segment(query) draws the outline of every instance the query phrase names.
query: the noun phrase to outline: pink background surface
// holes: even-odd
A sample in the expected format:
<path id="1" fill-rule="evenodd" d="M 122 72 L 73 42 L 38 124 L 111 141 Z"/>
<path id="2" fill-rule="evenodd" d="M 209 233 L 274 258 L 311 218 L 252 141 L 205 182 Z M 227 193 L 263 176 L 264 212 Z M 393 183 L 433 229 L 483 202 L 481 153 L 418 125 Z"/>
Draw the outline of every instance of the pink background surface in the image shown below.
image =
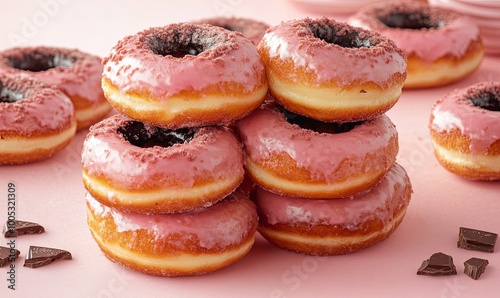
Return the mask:
<path id="1" fill-rule="evenodd" d="M 469 251 L 456 247 L 459 226 L 464 226 L 500 233 L 500 182 L 470 182 L 447 172 L 438 164 L 432 153 L 427 125 L 432 103 L 450 90 L 482 81 L 499 79 L 500 57 L 487 56 L 478 71 L 461 82 L 446 87 L 417 91 L 404 91 L 399 102 L 387 113 L 396 125 L 400 136 L 400 152 L 397 159 L 408 171 L 414 187 L 414 193 L 407 215 L 398 230 L 388 239 L 370 248 L 348 255 L 328 257 L 313 257 L 287 252 L 274 247 L 258 236 L 252 251 L 239 262 L 227 268 L 205 276 L 176 278 L 153 277 L 134 272 L 108 261 L 94 242 L 86 225 L 85 206 L 80 164 L 80 148 L 87 132 L 80 132 L 66 149 L 46 161 L 25 165 L 0 167 L 0 222 L 5 222 L 7 215 L 7 183 L 15 182 L 17 193 L 17 219 L 41 223 L 47 229 L 45 234 L 17 237 L 16 244 L 22 255 L 16 263 L 16 292 L 7 288 L 7 267 L 0 268 L 0 297 L 7 297 L 189 297 L 494 297 L 500 289 L 500 249 L 493 253 Z M 219 15 L 230 15 L 251 17 L 273 25 L 287 19 L 319 16 L 299 9 L 285 0 L 265 1 L 224 0 L 142 1 L 113 1 L 39 0 L 11 1 L 1 0 L 0 49 L 13 46 L 12 38 L 22 38 L 23 44 L 72 47 L 103 56 L 123 37 L 149 27 Z M 22 267 L 29 244 L 68 249 L 73 255 L 73 261 L 61 261 L 42 268 L 32 269 Z M 438 251 L 452 255 L 458 272 L 456 276 L 440 277 L 417 276 L 416 272 L 422 261 Z M 478 281 L 463 275 L 463 262 L 473 256 L 488 259 L 490 263 L 484 275 Z M 0 245 L 5 246 L 8 241 L 3 237 Z"/>

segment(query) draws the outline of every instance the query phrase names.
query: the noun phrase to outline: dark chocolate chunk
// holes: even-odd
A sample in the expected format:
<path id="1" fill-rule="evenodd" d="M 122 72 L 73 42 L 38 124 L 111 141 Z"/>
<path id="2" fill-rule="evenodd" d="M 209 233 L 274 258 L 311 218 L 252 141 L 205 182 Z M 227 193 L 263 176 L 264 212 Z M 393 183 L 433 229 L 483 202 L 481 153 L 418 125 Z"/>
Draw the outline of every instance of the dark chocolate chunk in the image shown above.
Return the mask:
<path id="1" fill-rule="evenodd" d="M 420 267 L 417 272 L 418 275 L 428 275 L 435 276 L 452 275 L 457 274 L 456 268 L 453 262 L 452 257 L 443 253 L 439 252 L 434 254 L 428 259 L 423 261 L 422 265 Z"/>
<path id="2" fill-rule="evenodd" d="M 496 240 L 498 235 L 494 233 L 478 230 L 462 227 L 460 227 L 459 234 L 459 239 L 457 243 L 458 247 L 470 250 L 474 250 L 488 252 L 493 252 L 495 246 Z"/>
<path id="3" fill-rule="evenodd" d="M 7 221 L 4 226 L 4 237 L 6 238 L 15 237 L 27 234 L 39 234 L 44 232 L 44 227 L 36 223 L 24 221 L 15 220 L 13 221 Z"/>
<path id="4" fill-rule="evenodd" d="M 464 273 L 475 280 L 479 279 L 479 277 L 483 274 L 485 270 L 487 265 L 489 264 L 488 260 L 473 257 L 468 260 L 464 263 Z"/>
<path id="5" fill-rule="evenodd" d="M 13 248 L 3 247 L 0 246 L 0 267 L 2 267 L 9 263 L 13 262 L 20 255 L 20 251 L 16 249 Z"/>
<path id="6" fill-rule="evenodd" d="M 24 267 L 36 268 L 47 265 L 58 259 L 64 259 L 71 260 L 72 256 L 70 252 L 64 250 L 52 248 L 35 246 L 30 246 L 28 253 L 25 260 Z"/>

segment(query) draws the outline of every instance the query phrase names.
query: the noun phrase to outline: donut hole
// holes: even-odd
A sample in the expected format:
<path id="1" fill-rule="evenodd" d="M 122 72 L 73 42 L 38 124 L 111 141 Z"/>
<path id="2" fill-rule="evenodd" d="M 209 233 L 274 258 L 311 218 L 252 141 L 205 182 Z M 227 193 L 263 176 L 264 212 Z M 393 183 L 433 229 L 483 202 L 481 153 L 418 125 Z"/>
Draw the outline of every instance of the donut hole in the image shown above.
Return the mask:
<path id="1" fill-rule="evenodd" d="M 149 48 L 154 54 L 162 56 L 172 56 L 176 58 L 181 58 L 187 55 L 195 56 L 211 48 L 216 42 L 218 36 L 211 36 L 195 28 L 184 29 L 186 30 L 179 30 L 168 33 L 170 34 L 151 36 L 148 46 Z"/>
<path id="2" fill-rule="evenodd" d="M 371 45 L 369 38 L 361 38 L 358 32 L 352 31 L 341 30 L 337 30 L 330 26 L 320 26 L 312 24 L 310 27 L 310 29 L 314 37 L 322 40 L 330 44 L 334 44 L 344 48 L 353 48 L 370 47 Z"/>
<path id="3" fill-rule="evenodd" d="M 386 26 L 391 28 L 406 29 L 418 30 L 423 29 L 429 29 L 442 27 L 442 22 L 436 21 L 430 16 L 426 14 L 417 12 L 394 12 L 384 16 L 378 17 L 378 20 Z"/>
<path id="4" fill-rule="evenodd" d="M 166 42 L 158 38 L 151 46 L 150 44 L 150 48 L 155 54 L 163 56 L 167 56 L 169 55 L 177 58 L 181 58 L 187 55 L 197 56 L 200 53 L 204 51 L 204 47 L 202 45 L 191 42 L 187 43 L 174 43 Z"/>
<path id="5" fill-rule="evenodd" d="M 192 140 L 195 133 L 194 129 L 184 128 L 174 130 L 148 125 L 147 127 L 144 123 L 136 121 L 131 121 L 117 130 L 128 142 L 137 147 L 146 148 L 157 146 L 164 147 L 170 147 L 176 144 L 183 144 Z"/>
<path id="6" fill-rule="evenodd" d="M 472 103 L 474 106 L 487 110 L 492 111 L 496 111 L 496 112 L 500 111 L 500 94 L 489 91 L 485 91 L 470 98 L 468 98 Z"/>
<path id="7" fill-rule="evenodd" d="M 221 25 L 223 26 L 219 26 L 227 30 L 231 31 L 238 32 L 242 33 L 242 30 L 239 28 L 233 27 L 235 26 L 225 25 Z"/>
<path id="8" fill-rule="evenodd" d="M 297 125 L 303 129 L 311 130 L 319 133 L 323 133 L 336 134 L 348 132 L 355 128 L 355 127 L 363 123 L 362 121 L 354 122 L 348 122 L 342 123 L 330 122 L 332 123 L 316 120 L 311 118 L 296 114 L 281 107 L 281 111 L 284 115 L 287 121 L 291 124 Z"/>
<path id="9" fill-rule="evenodd" d="M 0 102 L 9 103 L 14 103 L 26 97 L 20 92 L 7 87 L 0 83 Z"/>
<path id="10" fill-rule="evenodd" d="M 54 68 L 58 67 L 69 68 L 73 66 L 76 60 L 76 59 L 62 55 L 56 54 L 51 54 L 38 52 L 34 52 L 27 55 L 25 55 L 20 59 L 16 57 L 8 57 L 12 67 L 16 69 L 29 71 L 34 72 L 39 72 L 48 70 Z"/>

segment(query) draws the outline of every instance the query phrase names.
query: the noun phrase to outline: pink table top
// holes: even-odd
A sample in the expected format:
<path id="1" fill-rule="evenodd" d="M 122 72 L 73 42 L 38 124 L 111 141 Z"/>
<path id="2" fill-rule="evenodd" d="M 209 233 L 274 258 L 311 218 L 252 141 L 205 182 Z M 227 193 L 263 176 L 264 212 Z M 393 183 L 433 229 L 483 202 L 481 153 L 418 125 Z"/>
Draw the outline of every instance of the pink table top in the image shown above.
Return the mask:
<path id="1" fill-rule="evenodd" d="M 10 181 L 16 185 L 18 219 L 41 223 L 46 229 L 45 234 L 16 237 L 16 246 L 23 253 L 16 263 L 16 291 L 8 290 L 7 267 L 0 268 L 0 297 L 9 297 L 240 297 L 494 297 L 500 289 L 500 249 L 493 253 L 476 252 L 457 248 L 458 229 L 462 226 L 500 233 L 500 182 L 476 182 L 465 180 L 446 171 L 437 162 L 432 152 L 427 125 L 431 106 L 435 100 L 452 90 L 481 81 L 492 81 L 500 76 L 500 57 L 487 56 L 479 70 L 461 82 L 449 86 L 427 90 L 405 91 L 394 108 L 387 113 L 396 125 L 400 135 L 400 152 L 397 159 L 408 171 L 414 187 L 412 201 L 402 224 L 390 238 L 370 248 L 348 255 L 328 257 L 311 257 L 281 250 L 268 243 L 259 235 L 250 253 L 239 262 L 227 268 L 205 276 L 174 278 L 153 277 L 134 272 L 108 261 L 101 252 L 92 238 L 86 224 L 86 214 L 80 164 L 80 148 L 87 132 L 79 132 L 69 146 L 49 160 L 26 165 L 0 167 L 0 223 L 7 219 L 7 185 Z M 11 47 L 17 42 L 27 45 L 48 45 L 72 47 L 103 56 L 123 37 L 149 27 L 219 15 L 230 15 L 252 17 L 273 25 L 288 19 L 320 16 L 299 9 L 286 0 L 268 1 L 218 0 L 202 1 L 188 0 L 171 2 L 154 0 L 140 1 L 117 1 L 26 0 L 22 1 L 2 1 L 0 24 L 0 49 Z M 24 257 L 30 244 L 67 249 L 73 254 L 73 261 L 62 261 L 36 269 L 22 268 Z M 422 261 L 438 251 L 453 255 L 458 275 L 440 277 L 418 276 L 416 272 Z M 471 257 L 487 258 L 490 263 L 480 280 L 474 280 L 463 274 L 463 262 Z M 0 246 L 6 246 L 8 239 L 4 238 Z"/>

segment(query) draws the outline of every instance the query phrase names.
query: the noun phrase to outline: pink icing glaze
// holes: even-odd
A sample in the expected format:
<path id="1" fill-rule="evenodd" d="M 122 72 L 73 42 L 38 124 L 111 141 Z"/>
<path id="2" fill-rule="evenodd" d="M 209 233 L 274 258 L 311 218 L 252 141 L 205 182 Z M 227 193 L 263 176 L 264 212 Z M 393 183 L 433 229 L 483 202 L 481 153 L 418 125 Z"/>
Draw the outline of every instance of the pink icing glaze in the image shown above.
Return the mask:
<path id="1" fill-rule="evenodd" d="M 379 219 L 385 224 L 391 220 L 395 211 L 409 203 L 410 197 L 406 197 L 405 193 L 408 187 L 412 188 L 410 181 L 404 169 L 400 165 L 395 164 L 379 183 L 369 190 L 350 198 L 330 200 L 310 200 L 301 198 L 281 196 L 267 191 L 261 188 L 257 188 L 252 197 L 257 206 L 259 217 L 263 217 L 268 223 L 272 225 L 280 223 L 292 225 L 302 223 L 313 225 L 323 224 L 332 226 L 336 225 L 340 225 L 350 230 L 356 230 L 363 223 L 370 220 Z"/>
<path id="2" fill-rule="evenodd" d="M 386 36 L 393 41 L 408 55 L 414 55 L 423 60 L 431 62 L 448 55 L 455 57 L 460 57 L 464 55 L 472 42 L 478 40 L 480 36 L 479 27 L 469 18 L 447 9 L 443 8 L 430 6 L 424 3 L 420 3 L 412 1 L 403 2 L 385 3 L 367 7 L 351 17 L 348 21 L 352 25 L 361 27 L 376 31 Z M 379 19 L 396 12 L 420 13 L 427 15 L 438 23 L 442 23 L 443 27 L 426 29 L 409 29 L 391 28 L 383 24 Z"/>
<path id="3" fill-rule="evenodd" d="M 239 32 L 232 32 L 223 28 L 205 24 L 197 24 L 182 23 L 169 25 L 165 27 L 151 28 L 132 36 L 124 37 L 112 50 L 108 57 L 103 59 L 104 67 L 103 77 L 108 79 L 124 93 L 133 92 L 148 92 L 162 101 L 183 91 L 198 91 L 210 87 L 217 86 L 224 93 L 222 85 L 226 83 L 237 83 L 246 93 L 251 93 L 255 88 L 263 85 L 266 81 L 263 63 L 252 41 Z M 205 49 L 197 55 L 186 55 L 182 57 L 166 56 L 154 53 L 150 46 L 156 47 L 160 44 L 187 44 L 193 41 Z"/>
<path id="4" fill-rule="evenodd" d="M 106 101 L 100 85 L 102 72 L 101 58 L 73 49 L 68 49 L 49 47 L 42 47 L 13 48 L 0 52 L 0 68 L 6 71 L 24 74 L 32 76 L 48 84 L 54 85 L 70 97 L 78 96 L 88 104 L 96 106 Z M 61 61 L 65 59 L 75 61 L 71 63 L 66 62 L 66 66 L 57 66 L 43 71 L 32 71 L 15 68 L 12 61 L 25 61 L 26 57 L 32 57 L 36 60 L 48 56 L 62 57 Z"/>
<path id="5" fill-rule="evenodd" d="M 82 154 L 82 167 L 91 175 L 103 176 L 113 181 L 114 185 L 121 188 L 135 190 L 141 189 L 144 183 L 150 183 L 155 176 L 155 184 L 161 188 L 163 179 L 169 181 L 175 177 L 181 186 L 188 187 L 193 185 L 195 176 L 206 176 L 207 172 L 216 178 L 220 178 L 243 174 L 243 155 L 241 146 L 232 132 L 224 127 L 209 127 L 199 128 L 191 141 L 183 144 L 175 144 L 166 148 L 158 146 L 143 148 L 132 145 L 116 130 L 132 120 L 122 115 L 114 115 L 91 127 L 83 145 Z M 173 187 L 165 183 L 164 187 Z"/>
<path id="6" fill-rule="evenodd" d="M 395 73 L 406 74 L 406 56 L 392 41 L 377 33 L 357 28 L 324 17 L 316 20 L 307 19 L 288 21 L 269 29 L 258 46 L 260 48 L 268 48 L 270 58 L 278 57 L 283 60 L 291 59 L 296 67 L 303 67 L 308 71 L 314 73 L 321 84 L 334 80 L 344 85 L 350 85 L 354 83 L 371 82 L 383 87 L 387 86 Z M 358 48 L 346 48 L 323 40 L 314 36 L 309 26 L 317 26 L 331 30 L 339 37 L 357 31 L 359 37 L 365 46 Z M 297 78 L 289 77 L 293 80 Z"/>
<path id="7" fill-rule="evenodd" d="M 397 132 L 394 125 L 387 116 L 383 115 L 375 119 L 367 121 L 348 132 L 335 134 L 314 132 L 316 131 L 301 128 L 297 125 L 288 123 L 284 115 L 280 112 L 266 108 L 261 108 L 239 121 L 237 125 L 247 153 L 253 161 L 259 161 L 268 158 L 271 153 L 283 153 L 287 154 L 296 161 L 298 167 L 307 168 L 313 175 L 312 179 L 321 179 L 329 182 L 341 180 L 350 176 L 373 171 L 380 171 L 388 167 L 385 162 L 389 162 L 383 149 L 387 146 L 391 138 L 397 137 Z M 363 159 L 369 154 L 372 158 L 385 161 L 384 163 L 363 163 Z M 336 171 L 346 157 L 350 160 L 350 166 L 346 166 L 344 171 Z"/>
<path id="8" fill-rule="evenodd" d="M 223 200 L 210 207 L 191 212 L 174 214 L 152 215 L 130 214 L 120 212 L 101 204 L 89 194 L 86 195 L 86 199 L 91 209 L 95 215 L 104 217 L 105 216 L 111 215 L 117 227 L 117 232 L 121 233 L 129 231 L 135 231 L 143 229 L 147 230 L 151 240 L 145 239 L 142 241 L 150 241 L 157 245 L 161 245 L 162 242 L 169 237 L 178 234 L 182 234 L 181 241 L 176 241 L 168 244 L 175 245 L 181 250 L 185 249 L 184 244 L 182 240 L 186 240 L 192 239 L 193 235 L 198 238 L 200 247 L 210 249 L 216 246 L 225 247 L 239 244 L 247 238 L 250 234 L 255 232 L 257 223 L 257 217 L 255 205 L 247 198 L 237 192 L 235 192 Z"/>
<path id="9" fill-rule="evenodd" d="M 449 131 L 453 129 L 459 129 L 461 133 L 470 139 L 470 149 L 472 154 L 482 154 L 487 153 L 489 146 L 500 139 L 500 112 L 487 110 L 473 105 L 473 103 L 467 98 L 473 98 L 485 92 L 490 92 L 500 101 L 500 82 L 482 82 L 462 89 L 457 89 L 438 100 L 434 105 L 432 111 L 432 120 L 430 124 L 431 128 L 438 131 Z"/>
<path id="10" fill-rule="evenodd" d="M 226 17 L 216 17 L 214 18 L 210 18 L 198 20 L 192 23 L 205 24 L 210 24 L 215 26 L 219 26 L 232 31 L 236 31 L 240 32 L 251 39 L 256 46 L 258 44 L 264 35 L 269 26 L 265 23 L 248 18 Z"/>
<path id="11" fill-rule="evenodd" d="M 66 95 L 59 90 L 43 83 L 28 76 L 20 75 L 15 76 L 11 74 L 0 73 L 0 97 L 3 98 L 9 93 L 15 92 L 20 99 L 14 102 L 0 102 L 0 139 L 3 134 L 8 133 L 13 133 L 20 136 L 28 137 L 36 135 L 43 135 L 61 132 L 71 126 L 75 120 L 73 104 Z"/>

